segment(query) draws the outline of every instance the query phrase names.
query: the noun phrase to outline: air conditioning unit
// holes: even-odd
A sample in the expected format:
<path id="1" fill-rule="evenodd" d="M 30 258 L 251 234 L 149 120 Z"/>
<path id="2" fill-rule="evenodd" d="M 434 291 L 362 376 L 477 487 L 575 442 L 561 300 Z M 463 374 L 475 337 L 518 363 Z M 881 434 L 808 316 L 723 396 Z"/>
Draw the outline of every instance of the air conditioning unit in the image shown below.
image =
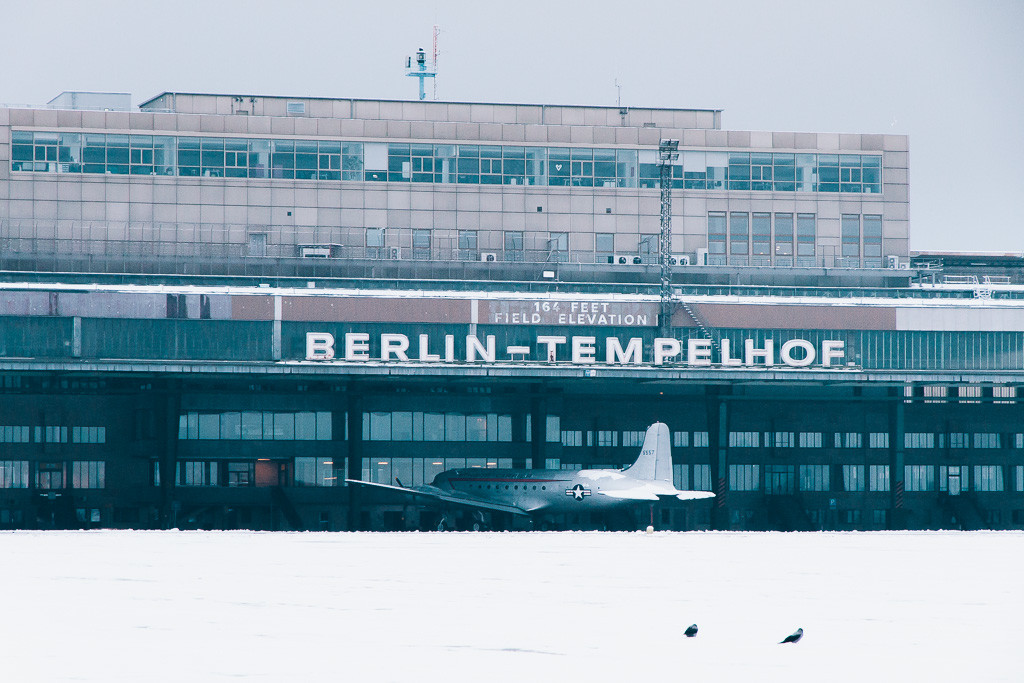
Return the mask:
<path id="1" fill-rule="evenodd" d="M 886 267 L 892 269 L 898 269 L 900 266 L 900 257 L 897 255 L 887 255 L 886 258 Z"/>
<path id="2" fill-rule="evenodd" d="M 633 256 L 632 259 L 632 264 L 637 265 L 642 265 L 643 261 L 642 257 L 640 256 Z"/>
<path id="3" fill-rule="evenodd" d="M 617 254 L 610 257 L 611 261 L 610 262 L 617 265 L 627 265 L 630 261 L 628 255 Z"/>
<path id="4" fill-rule="evenodd" d="M 400 247 L 394 246 L 392 247 L 385 247 L 384 252 L 385 258 L 392 260 L 401 260 L 401 252 Z"/>
<path id="5" fill-rule="evenodd" d="M 497 262 L 497 253 L 493 252 L 480 252 L 480 262 Z"/>
<path id="6" fill-rule="evenodd" d="M 326 258 L 330 257 L 331 253 L 330 246 L 302 246 L 300 249 L 300 256 L 304 258 Z"/>
<path id="7" fill-rule="evenodd" d="M 898 265 L 898 269 L 905 270 L 909 270 L 910 268 L 910 263 L 905 261 L 901 261 Z"/>
<path id="8" fill-rule="evenodd" d="M 669 256 L 669 266 L 690 266 L 690 256 L 687 254 L 673 254 Z"/>
<path id="9" fill-rule="evenodd" d="M 708 250 L 705 248 L 697 248 L 696 251 L 696 261 L 695 265 L 700 266 L 708 266 Z"/>

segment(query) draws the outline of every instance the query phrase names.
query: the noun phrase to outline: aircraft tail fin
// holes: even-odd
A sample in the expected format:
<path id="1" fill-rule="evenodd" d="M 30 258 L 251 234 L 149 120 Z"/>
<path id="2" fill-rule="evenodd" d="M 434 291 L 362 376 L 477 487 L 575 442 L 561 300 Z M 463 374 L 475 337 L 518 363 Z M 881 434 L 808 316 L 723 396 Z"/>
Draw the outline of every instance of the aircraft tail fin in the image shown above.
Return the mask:
<path id="1" fill-rule="evenodd" d="M 663 423 L 658 422 L 653 424 L 647 429 L 639 457 L 634 464 L 622 471 L 635 478 L 643 480 L 673 482 L 670 434 L 668 427 Z"/>

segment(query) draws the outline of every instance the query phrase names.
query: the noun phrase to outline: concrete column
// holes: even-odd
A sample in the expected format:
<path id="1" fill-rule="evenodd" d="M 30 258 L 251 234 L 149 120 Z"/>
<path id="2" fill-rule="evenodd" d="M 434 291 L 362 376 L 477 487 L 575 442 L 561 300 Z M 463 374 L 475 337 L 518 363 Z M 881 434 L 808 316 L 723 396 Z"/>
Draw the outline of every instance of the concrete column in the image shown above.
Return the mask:
<path id="1" fill-rule="evenodd" d="M 160 522 L 163 529 L 176 527 L 178 508 L 175 493 L 179 418 L 181 411 L 181 389 L 180 382 L 176 380 L 167 380 L 166 389 L 156 401 L 154 407 L 156 414 L 155 426 L 157 431 L 155 442 L 163 446 L 158 455 L 158 466 L 160 470 Z"/>
<path id="2" fill-rule="evenodd" d="M 717 496 L 712 500 L 711 517 L 711 529 L 728 529 L 727 491 L 726 487 L 728 471 L 728 403 L 720 395 L 727 390 L 721 387 L 709 386 L 705 388 L 705 404 L 707 420 L 709 460 L 713 490 Z"/>
<path id="3" fill-rule="evenodd" d="M 348 478 L 355 479 L 362 479 L 362 471 L 363 446 L 362 437 L 362 397 L 354 388 L 350 387 L 345 414 L 348 431 L 347 451 L 348 465 Z M 348 491 L 349 506 L 348 511 L 348 530 L 358 529 L 360 524 L 360 498 L 358 488 L 349 486 Z"/>
<path id="4" fill-rule="evenodd" d="M 546 450 L 546 422 L 547 412 L 545 399 L 539 397 L 532 397 L 530 405 L 531 425 L 531 432 L 530 453 L 533 469 L 541 469 L 545 468 Z"/>
<path id="5" fill-rule="evenodd" d="M 890 411 L 890 507 L 887 526 L 891 529 L 902 529 L 907 527 L 907 513 L 904 507 L 904 494 L 905 488 L 904 475 L 905 419 L 904 415 L 905 405 L 900 394 L 901 388 L 897 387 L 890 390 L 892 398 Z"/>

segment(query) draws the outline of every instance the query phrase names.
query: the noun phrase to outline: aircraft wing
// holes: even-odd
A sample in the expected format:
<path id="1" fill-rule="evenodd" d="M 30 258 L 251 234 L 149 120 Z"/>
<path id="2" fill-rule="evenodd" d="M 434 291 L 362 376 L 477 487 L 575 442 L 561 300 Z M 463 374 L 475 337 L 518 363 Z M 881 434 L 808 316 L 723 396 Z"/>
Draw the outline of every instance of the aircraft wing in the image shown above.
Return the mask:
<path id="1" fill-rule="evenodd" d="M 415 498 L 425 498 L 443 503 L 528 516 L 526 511 L 518 507 L 489 501 L 461 494 L 446 491 L 436 487 L 430 486 L 411 488 L 358 480 L 346 479 L 347 484 L 370 488 L 388 490 Z"/>
<path id="2" fill-rule="evenodd" d="M 673 497 L 683 500 L 702 499 L 714 497 L 715 493 L 706 491 L 678 491 L 673 494 L 669 494 L 656 492 L 645 486 L 640 486 L 627 489 L 599 491 L 598 493 L 612 498 L 625 500 L 650 501 L 657 501 L 664 497 Z"/>

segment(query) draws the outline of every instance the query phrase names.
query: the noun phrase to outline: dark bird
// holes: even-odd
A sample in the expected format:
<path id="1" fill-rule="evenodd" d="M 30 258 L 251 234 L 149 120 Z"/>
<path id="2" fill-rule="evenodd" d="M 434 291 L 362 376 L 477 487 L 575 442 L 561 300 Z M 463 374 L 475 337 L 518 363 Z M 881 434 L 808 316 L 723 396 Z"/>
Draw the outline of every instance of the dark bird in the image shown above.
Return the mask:
<path id="1" fill-rule="evenodd" d="M 786 637 L 783 641 L 780 641 L 780 644 L 787 643 L 796 643 L 802 638 L 803 632 L 803 628 L 798 628 L 795 632 Z"/>
<path id="2" fill-rule="evenodd" d="M 696 624 L 691 624 L 684 632 L 684 636 L 691 638 L 697 636 L 698 628 Z"/>

